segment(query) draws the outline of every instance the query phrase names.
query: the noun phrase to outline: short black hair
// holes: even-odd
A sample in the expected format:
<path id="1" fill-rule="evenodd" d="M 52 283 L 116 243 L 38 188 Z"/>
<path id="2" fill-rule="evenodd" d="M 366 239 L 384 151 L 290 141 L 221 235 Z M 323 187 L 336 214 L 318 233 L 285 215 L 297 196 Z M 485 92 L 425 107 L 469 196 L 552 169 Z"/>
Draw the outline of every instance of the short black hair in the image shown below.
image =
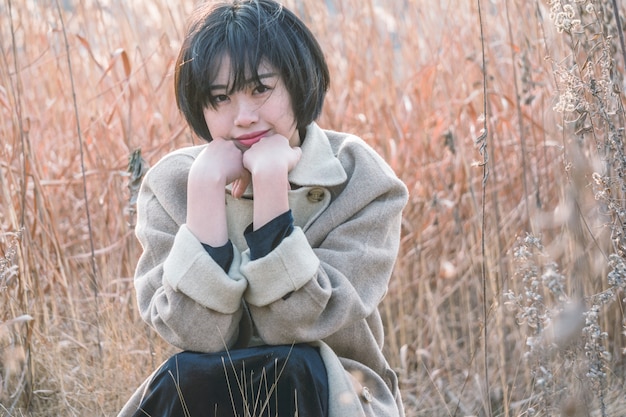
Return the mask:
<path id="1" fill-rule="evenodd" d="M 260 82 L 258 75 L 259 64 L 264 60 L 278 71 L 290 95 L 297 127 L 301 131 L 320 115 L 330 80 L 328 68 L 321 47 L 311 32 L 295 14 L 274 0 L 235 0 L 229 3 L 205 4 L 196 9 L 190 18 L 188 30 L 177 59 L 175 73 L 175 92 L 178 107 L 195 133 L 209 142 L 212 138 L 204 118 L 204 108 L 216 105 L 209 88 L 216 77 L 223 57 L 228 56 L 232 67 L 232 91 L 242 90 L 251 76 L 255 82 Z"/>

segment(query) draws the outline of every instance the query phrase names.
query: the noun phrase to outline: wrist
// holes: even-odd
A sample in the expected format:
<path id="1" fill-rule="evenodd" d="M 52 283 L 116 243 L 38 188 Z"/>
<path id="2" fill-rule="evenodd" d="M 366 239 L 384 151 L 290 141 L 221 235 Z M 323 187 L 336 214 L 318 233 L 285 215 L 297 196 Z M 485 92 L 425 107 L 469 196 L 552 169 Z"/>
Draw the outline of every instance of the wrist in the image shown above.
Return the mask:
<path id="1" fill-rule="evenodd" d="M 254 205 L 253 226 L 254 230 L 257 230 L 273 219 L 289 210 L 289 202 L 288 197 L 289 187 L 289 183 L 286 175 L 278 177 L 269 175 L 265 176 L 253 176 Z"/>
<path id="2" fill-rule="evenodd" d="M 224 181 L 219 179 L 212 181 L 206 178 L 204 182 L 194 179 L 190 176 L 188 185 L 187 204 L 187 216 L 186 220 L 187 226 L 192 233 L 197 237 L 200 242 L 216 247 L 221 246 L 227 242 L 228 236 L 226 222 L 225 195 Z"/>
<path id="3" fill-rule="evenodd" d="M 213 189 L 223 191 L 227 182 L 227 178 L 222 172 L 205 168 L 198 167 L 196 170 L 192 165 L 192 169 L 189 171 L 188 178 L 188 184 L 187 186 L 188 190 L 202 190 L 203 193 Z"/>

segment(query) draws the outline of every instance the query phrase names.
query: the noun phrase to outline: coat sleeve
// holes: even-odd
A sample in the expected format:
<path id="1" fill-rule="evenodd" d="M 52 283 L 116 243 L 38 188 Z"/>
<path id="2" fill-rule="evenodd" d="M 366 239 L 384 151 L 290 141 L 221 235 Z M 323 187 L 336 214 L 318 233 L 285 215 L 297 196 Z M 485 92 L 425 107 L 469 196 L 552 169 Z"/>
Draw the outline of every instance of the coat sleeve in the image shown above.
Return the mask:
<path id="1" fill-rule="evenodd" d="M 168 342 L 182 349 L 206 352 L 219 351 L 232 346 L 239 337 L 239 324 L 244 313 L 242 298 L 247 285 L 245 278 L 238 273 L 240 256 L 236 249 L 230 272 L 226 273 L 210 256 L 199 241 L 188 229 L 184 223 L 186 215 L 185 211 L 187 175 L 194 157 L 181 153 L 175 153 L 165 157 L 150 170 L 144 179 L 138 198 L 136 234 L 142 246 L 143 250 L 136 269 L 134 282 L 141 316 L 149 324 Z"/>
<path id="2" fill-rule="evenodd" d="M 338 152 L 338 156 L 348 175 L 347 182 L 334 192 L 333 201 L 305 233 L 299 227 L 266 257 L 251 261 L 244 251 L 241 270 L 250 284 L 245 294 L 256 327 L 262 339 L 268 344 L 279 344 L 327 339 L 342 330 L 359 328 L 372 315 L 385 295 L 398 250 L 400 239 L 401 214 L 407 200 L 407 189 L 381 158 L 359 140 L 347 141 Z M 359 343 L 346 334 L 342 334 L 346 345 Z"/>

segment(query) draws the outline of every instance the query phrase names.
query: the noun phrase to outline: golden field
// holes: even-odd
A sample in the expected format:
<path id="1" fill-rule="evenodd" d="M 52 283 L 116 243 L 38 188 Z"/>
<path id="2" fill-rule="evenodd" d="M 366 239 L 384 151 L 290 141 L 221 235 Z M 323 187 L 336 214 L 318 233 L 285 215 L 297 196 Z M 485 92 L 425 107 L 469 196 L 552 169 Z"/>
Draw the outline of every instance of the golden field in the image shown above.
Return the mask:
<path id="1" fill-rule="evenodd" d="M 624 147 L 624 32 L 625 4 L 612 0 L 549 0 L 460 1 L 290 0 L 285 2 L 307 22 L 326 51 L 333 81 L 319 125 L 360 135 L 384 156 L 411 191 L 405 212 L 401 249 L 387 296 L 381 306 L 387 328 L 386 347 L 389 359 L 400 376 L 407 416 L 624 416 L 626 259 L 626 155 Z M 132 276 L 140 248 L 133 234 L 135 193 L 140 178 L 128 170 L 130 156 L 137 150 L 150 165 L 175 148 L 199 143 L 179 116 L 173 95 L 173 65 L 194 0 L 0 0 L 0 416 L 114 416 L 141 380 L 174 351 L 141 321 L 135 303 Z"/>

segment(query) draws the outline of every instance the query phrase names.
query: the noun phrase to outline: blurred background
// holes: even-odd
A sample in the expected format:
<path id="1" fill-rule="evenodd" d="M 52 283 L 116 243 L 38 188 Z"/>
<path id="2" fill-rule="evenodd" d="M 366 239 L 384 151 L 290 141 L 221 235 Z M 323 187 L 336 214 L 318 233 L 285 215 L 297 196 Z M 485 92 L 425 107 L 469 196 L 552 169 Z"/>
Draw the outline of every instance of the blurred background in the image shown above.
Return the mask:
<path id="1" fill-rule="evenodd" d="M 333 80 L 319 125 L 360 135 L 387 160 L 411 192 L 404 216 L 401 248 L 388 293 L 381 307 L 386 327 L 386 353 L 400 377 L 407 416 L 626 416 L 624 350 L 625 247 L 624 60 L 624 3 L 616 0 L 443 0 L 438 2 L 419 0 L 288 0 L 284 2 L 307 23 L 324 48 Z M 137 313 L 132 278 L 140 248 L 134 236 L 134 199 L 145 168 L 173 149 L 200 143 L 178 115 L 173 94 L 173 66 L 194 0 L 0 0 L 0 416 L 113 416 L 137 386 L 173 350 L 143 323 Z"/>

